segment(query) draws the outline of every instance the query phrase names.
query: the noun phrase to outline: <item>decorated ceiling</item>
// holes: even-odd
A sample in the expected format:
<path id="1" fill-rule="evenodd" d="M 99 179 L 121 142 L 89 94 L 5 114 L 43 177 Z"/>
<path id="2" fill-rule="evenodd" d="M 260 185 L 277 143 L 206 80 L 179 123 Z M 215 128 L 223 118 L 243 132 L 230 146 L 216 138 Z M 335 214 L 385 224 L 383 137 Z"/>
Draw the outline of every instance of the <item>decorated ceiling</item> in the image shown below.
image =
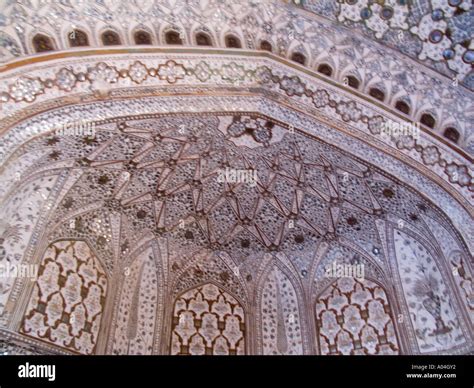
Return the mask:
<path id="1" fill-rule="evenodd" d="M 473 352 L 473 265 L 472 90 L 469 30 L 464 27 L 472 6 L 466 2 L 422 2 L 418 9 L 404 1 L 289 2 L 279 1 L 149 1 L 115 2 L 106 1 L 4 2 L 0 28 L 3 59 L 0 75 L 0 349 L 3 354 L 262 354 L 269 355 L 324 354 L 467 354 Z"/>

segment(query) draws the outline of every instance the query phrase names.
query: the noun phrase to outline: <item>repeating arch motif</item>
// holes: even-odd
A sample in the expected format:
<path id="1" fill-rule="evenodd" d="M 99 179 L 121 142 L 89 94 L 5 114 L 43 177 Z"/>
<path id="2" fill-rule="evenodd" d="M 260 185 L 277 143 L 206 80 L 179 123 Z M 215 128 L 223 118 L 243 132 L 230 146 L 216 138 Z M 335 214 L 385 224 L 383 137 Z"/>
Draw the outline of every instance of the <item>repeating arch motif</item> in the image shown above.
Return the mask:
<path id="1" fill-rule="evenodd" d="M 265 2 L 241 1 L 238 12 L 226 8 L 226 4 L 218 1 L 207 1 L 206 11 L 197 3 L 178 6 L 180 2 L 155 0 L 147 3 L 151 8 L 147 11 L 135 12 L 133 3 L 120 6 L 112 2 L 101 2 L 107 21 L 107 28 L 112 28 L 123 38 L 121 44 L 127 44 L 130 26 L 137 25 L 144 26 L 152 36 L 152 44 L 156 41 L 155 36 L 162 36 L 163 27 L 170 25 L 190 37 L 197 26 L 206 26 L 214 46 L 225 47 L 225 34 L 231 32 L 240 38 L 244 48 L 260 47 L 261 38 L 272 43 L 274 54 L 283 56 L 294 51 L 294 47 L 303 47 L 310 67 L 329 57 L 334 59 L 330 63 L 335 75 L 350 71 L 360 80 L 362 90 L 366 90 L 371 82 L 381 83 L 379 90 L 385 90 L 387 103 L 402 97 L 409 102 L 413 112 L 418 111 L 420 102 L 436 114 L 435 132 L 442 136 L 443 129 L 441 124 L 452 118 L 462 118 L 463 123 L 457 126 L 462 141 L 456 144 L 465 149 L 470 150 L 468 139 L 469 131 L 469 111 L 468 106 L 472 99 L 468 90 L 450 88 L 449 98 L 457 109 L 442 109 L 443 93 L 438 93 L 430 80 L 430 72 L 424 72 L 424 66 L 439 73 L 435 82 L 443 82 L 442 90 L 447 88 L 451 82 L 463 84 L 473 91 L 472 75 L 473 51 L 465 41 L 445 50 L 437 51 L 445 45 L 430 41 L 429 34 L 409 34 L 420 46 L 419 66 L 412 66 L 405 56 L 412 49 L 394 56 L 381 45 L 350 31 L 342 31 L 337 24 L 350 16 L 360 18 L 360 11 L 364 6 L 362 2 L 330 8 L 340 13 L 338 22 L 330 27 L 308 14 L 298 13 L 297 18 L 299 27 L 295 31 L 295 16 L 287 1 L 272 2 L 272 9 L 269 13 Z M 17 18 L 15 2 L 9 2 L 3 11 L 5 18 L 3 25 L 5 39 L 0 39 L 0 47 L 10 54 L 4 56 L 0 55 L 0 60 L 36 52 L 31 44 L 33 34 L 37 32 L 36 18 L 38 10 L 30 2 L 22 5 L 22 18 Z M 71 24 L 66 5 L 55 2 L 44 2 L 41 7 L 43 15 L 54 14 L 54 23 L 42 23 L 41 32 L 52 39 L 52 50 L 69 49 L 65 30 L 70 28 Z M 102 45 L 100 37 L 104 23 L 84 5 L 74 5 L 77 20 L 83 20 L 92 46 Z M 446 5 L 446 12 L 464 13 L 471 8 L 468 1 L 454 1 Z M 372 28 L 385 30 L 389 19 L 376 23 L 372 20 L 379 17 L 378 13 L 364 9 L 372 15 L 372 19 L 358 19 L 370 23 Z M 422 20 L 437 24 L 439 20 L 432 19 L 430 1 L 421 6 L 427 14 Z M 317 2 L 305 1 L 303 7 L 313 11 Z M 195 39 L 183 39 L 183 44 L 197 43 Z M 392 64 L 397 61 L 403 66 L 402 71 Z M 407 7 L 406 15 L 419 7 Z M 220 19 L 229 12 L 233 17 Z M 174 14 L 172 22 L 166 15 Z M 378 7 L 376 2 L 366 7 Z M 350 12 L 347 8 L 343 11 L 345 7 L 355 7 Z M 156 43 L 165 43 L 161 37 Z M 386 36 L 382 30 L 376 33 Z M 450 34 L 460 34 L 450 30 Z M 24 45 L 22 50 L 19 41 Z M 440 35 L 440 30 L 434 29 Z"/>

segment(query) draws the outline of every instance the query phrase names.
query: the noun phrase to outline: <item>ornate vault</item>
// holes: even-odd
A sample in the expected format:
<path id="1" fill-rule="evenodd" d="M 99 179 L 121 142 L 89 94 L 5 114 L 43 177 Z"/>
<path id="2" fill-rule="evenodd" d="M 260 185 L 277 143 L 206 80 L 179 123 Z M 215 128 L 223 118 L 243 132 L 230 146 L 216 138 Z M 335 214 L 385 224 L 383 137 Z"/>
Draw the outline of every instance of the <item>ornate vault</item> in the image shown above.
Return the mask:
<path id="1" fill-rule="evenodd" d="M 420 137 L 381 137 L 382 124 L 407 120 L 387 103 L 378 102 L 343 83 L 337 83 L 305 66 L 249 46 L 239 49 L 163 47 L 83 51 L 83 57 L 63 52 L 13 64 L 0 72 L 3 95 L 0 126 L 0 264 L 37 268 L 37 276 L 2 276 L 0 284 L 0 350 L 16 354 L 454 354 L 473 352 L 472 249 L 474 245 L 471 156 L 422 127 Z M 364 269 L 364 277 L 328 276 L 328 268 L 336 264 Z M 85 122 L 93 134 L 60 130 Z M 449 112 L 465 129 L 470 122 L 466 113 Z M 292 12 L 291 7 L 280 3 L 281 11 Z"/>

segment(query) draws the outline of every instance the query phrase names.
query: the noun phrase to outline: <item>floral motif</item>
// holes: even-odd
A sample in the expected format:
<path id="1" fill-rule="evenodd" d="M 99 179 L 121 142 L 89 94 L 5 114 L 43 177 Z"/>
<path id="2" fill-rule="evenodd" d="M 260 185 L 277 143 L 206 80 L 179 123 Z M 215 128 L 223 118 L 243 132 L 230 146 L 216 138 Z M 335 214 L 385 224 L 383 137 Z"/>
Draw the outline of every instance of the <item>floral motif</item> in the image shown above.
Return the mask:
<path id="1" fill-rule="evenodd" d="M 317 90 L 313 95 L 313 97 L 312 97 L 314 105 L 318 108 L 320 108 L 326 106 L 329 102 L 329 94 L 324 90 Z"/>
<path id="2" fill-rule="evenodd" d="M 462 186 L 466 186 L 470 185 L 472 188 L 472 178 L 466 166 L 461 166 L 453 162 L 446 166 L 445 171 L 449 178 L 450 182 L 457 183 Z"/>
<path id="3" fill-rule="evenodd" d="M 212 73 L 212 71 L 207 63 L 203 61 L 200 61 L 194 70 L 194 74 L 201 82 L 205 82 L 211 77 Z"/>
<path id="4" fill-rule="evenodd" d="M 59 89 L 66 91 L 70 91 L 75 87 L 77 80 L 77 79 L 74 73 L 70 70 L 66 68 L 61 68 L 56 74 L 56 84 Z"/>
<path id="5" fill-rule="evenodd" d="M 60 90 L 67 91 L 73 90 L 79 82 L 89 80 L 91 84 L 91 89 L 96 96 L 103 97 L 110 93 L 111 83 L 117 83 L 120 77 L 129 77 L 133 82 L 140 83 L 147 79 L 148 75 L 153 76 L 158 73 L 160 79 L 165 79 L 170 83 L 174 83 L 179 79 L 184 79 L 185 76 L 194 74 L 202 83 L 207 80 L 213 75 L 220 76 L 224 79 L 236 81 L 243 80 L 248 76 L 261 83 L 271 83 L 280 87 L 289 96 L 304 96 L 312 99 L 313 105 L 319 109 L 330 104 L 344 121 L 357 121 L 362 119 L 372 134 L 380 134 L 385 119 L 379 115 L 369 118 L 362 116 L 362 112 L 357 103 L 352 101 L 333 101 L 326 89 L 314 89 L 303 81 L 298 76 L 276 75 L 266 66 L 258 66 L 255 71 L 232 62 L 222 66 L 221 70 L 213 69 L 205 62 L 201 61 L 196 65 L 187 69 L 182 64 L 178 64 L 171 59 L 157 69 L 150 69 L 144 64 L 139 61 L 135 61 L 126 68 L 118 69 L 103 62 L 98 63 L 93 67 L 89 67 L 87 74 L 67 68 L 61 68 L 55 75 L 53 80 L 42 80 L 38 78 L 21 77 L 16 83 L 10 86 L 10 93 L 0 93 L 1 102 L 7 102 L 11 99 L 18 102 L 23 101 L 32 102 L 38 94 L 44 93 L 44 88 L 56 85 Z M 401 136 L 393 140 L 398 149 L 416 150 L 419 154 L 420 159 L 427 165 L 433 165 L 438 162 L 439 156 L 433 146 L 426 148 L 419 146 L 415 147 L 415 140 L 409 136 Z M 267 138 L 269 134 L 265 131 L 260 131 L 258 139 Z M 229 132 L 242 130 L 237 126 L 229 129 Z M 455 182 L 462 186 L 459 182 Z"/>
<path id="6" fill-rule="evenodd" d="M 339 10 L 336 14 L 339 22 L 363 22 L 367 33 L 388 44 L 393 46 L 393 36 L 396 32 L 397 39 L 412 49 L 407 49 L 411 56 L 417 56 L 419 60 L 445 61 L 450 69 L 457 73 L 460 78 L 465 78 L 471 71 L 471 63 L 465 60 L 464 52 L 473 50 L 455 42 L 460 34 L 463 24 L 469 25 L 469 11 L 472 6 L 471 1 L 433 1 L 419 2 L 410 6 L 407 1 L 400 1 L 391 0 L 382 2 L 352 1 L 342 2 Z M 387 33 L 390 29 L 393 34 L 390 38 Z M 466 15 L 463 23 L 461 14 Z M 470 35 L 465 32 L 466 38 Z M 405 34 L 408 30 L 411 34 Z"/>
<path id="7" fill-rule="evenodd" d="M 414 138 L 410 135 L 403 135 L 397 140 L 396 144 L 399 149 L 405 149 L 409 150 L 414 148 L 415 144 L 415 142 Z"/>
<path id="8" fill-rule="evenodd" d="M 17 102 L 24 100 L 28 102 L 31 102 L 35 100 L 36 96 L 44 93 L 44 86 L 41 80 L 38 78 L 21 77 L 13 84 L 11 84 L 9 88 L 10 96 Z"/>
<path id="9" fill-rule="evenodd" d="M 272 131 L 273 123 L 267 121 L 262 119 L 257 119 L 250 117 L 244 117 L 246 116 L 235 119 L 227 128 L 227 132 L 233 137 L 238 137 L 243 135 L 246 131 L 251 134 L 254 140 L 259 143 L 267 143 L 272 137 Z"/>
<path id="10" fill-rule="evenodd" d="M 243 66 L 241 65 L 237 65 L 234 61 L 229 64 L 223 65 L 221 71 L 221 75 L 224 80 L 228 80 L 232 82 L 244 81 L 245 77 L 245 70 Z"/>
<path id="11" fill-rule="evenodd" d="M 186 73 L 183 65 L 179 64 L 172 60 L 170 60 L 163 64 L 159 65 L 157 74 L 161 80 L 165 80 L 169 83 L 174 84 L 178 79 L 183 79 Z"/>
<path id="12" fill-rule="evenodd" d="M 87 77 L 90 81 L 94 82 L 96 81 L 101 82 L 112 83 L 116 83 L 119 75 L 115 67 L 109 66 L 104 62 L 100 62 L 93 68 L 89 68 Z"/>
<path id="13" fill-rule="evenodd" d="M 246 128 L 245 124 L 244 123 L 240 121 L 235 121 L 237 122 L 233 122 L 227 129 L 228 132 L 231 136 L 236 137 L 240 136 L 245 132 Z"/>
<path id="14" fill-rule="evenodd" d="M 296 76 L 288 77 L 289 76 L 284 76 L 280 81 L 280 86 L 287 94 L 287 95 L 291 96 L 295 95 L 300 96 L 304 93 L 305 89 L 305 85 L 301 82 L 300 78 Z"/>
<path id="15" fill-rule="evenodd" d="M 436 146 L 429 146 L 425 148 L 424 148 L 422 152 L 422 156 L 424 163 L 428 165 L 432 165 L 436 164 L 439 160 L 440 154 Z"/>
<path id="16" fill-rule="evenodd" d="M 272 77 L 272 73 L 270 69 L 268 67 L 264 66 L 261 66 L 257 68 L 255 75 L 255 76 L 259 83 L 265 84 L 270 82 Z"/>
<path id="17" fill-rule="evenodd" d="M 349 102 L 345 102 L 341 103 L 338 104 L 336 109 L 337 113 L 341 115 L 343 120 L 346 121 L 357 121 L 361 118 L 361 113 L 356 104 L 353 100 Z"/>
<path id="18" fill-rule="evenodd" d="M 374 134 L 379 134 L 381 133 L 382 125 L 383 125 L 385 121 L 382 116 L 374 116 L 368 119 L 368 127 L 371 133 Z"/>
<path id="19" fill-rule="evenodd" d="M 139 61 L 135 61 L 132 65 L 130 65 L 128 73 L 130 77 L 135 83 L 139 84 L 141 83 L 147 78 L 148 74 L 147 69 L 145 65 Z"/>
<path id="20" fill-rule="evenodd" d="M 258 125 L 256 129 L 252 132 L 252 134 L 255 140 L 256 141 L 260 143 L 267 143 L 271 138 L 272 134 L 270 129 L 266 126 L 264 126 L 260 123 L 258 123 Z"/>

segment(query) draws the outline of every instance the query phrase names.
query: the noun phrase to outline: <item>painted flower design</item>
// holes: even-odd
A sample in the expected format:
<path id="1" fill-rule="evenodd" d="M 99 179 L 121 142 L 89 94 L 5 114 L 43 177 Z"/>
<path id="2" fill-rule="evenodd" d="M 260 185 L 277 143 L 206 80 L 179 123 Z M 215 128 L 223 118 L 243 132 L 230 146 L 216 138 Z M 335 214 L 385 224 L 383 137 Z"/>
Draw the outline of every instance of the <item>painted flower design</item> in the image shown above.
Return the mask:
<path id="1" fill-rule="evenodd" d="M 415 145 L 415 142 L 412 136 L 410 135 L 404 135 L 400 137 L 396 144 L 399 149 L 413 149 Z"/>
<path id="2" fill-rule="evenodd" d="M 67 91 L 71 91 L 74 87 L 77 81 L 75 74 L 70 70 L 66 68 L 61 68 L 56 74 L 56 86 L 61 90 Z"/>
<path id="3" fill-rule="evenodd" d="M 346 102 L 340 103 L 338 104 L 336 108 L 337 113 L 341 116 L 344 121 L 357 121 L 361 117 L 361 113 L 356 104 L 354 101 L 352 101 L 345 103 Z"/>
<path id="4" fill-rule="evenodd" d="M 250 134 L 256 142 L 263 143 L 267 143 L 272 137 L 272 133 L 273 123 L 261 119 L 257 119 L 250 117 L 242 117 L 236 120 L 231 123 L 227 129 L 227 132 L 233 137 L 237 137 L 241 136 L 246 133 Z"/>
<path id="5" fill-rule="evenodd" d="M 368 119 L 368 127 L 371 133 L 374 134 L 380 134 L 382 127 L 383 124 L 384 126 L 384 120 L 382 116 L 374 116 Z"/>
<path id="6" fill-rule="evenodd" d="M 472 178 L 469 172 L 467 167 L 463 165 L 461 166 L 453 162 L 446 166 L 445 171 L 449 178 L 449 181 L 453 183 L 457 183 L 462 186 L 467 186 L 471 184 Z"/>
<path id="7" fill-rule="evenodd" d="M 259 83 L 265 84 L 271 81 L 272 77 L 272 73 L 270 69 L 265 66 L 261 66 L 257 68 L 255 75 L 255 77 Z"/>
<path id="8" fill-rule="evenodd" d="M 222 78 L 225 80 L 228 80 L 232 82 L 236 82 L 243 81 L 245 78 L 245 70 L 243 66 L 239 65 L 238 66 L 235 62 L 231 62 L 231 63 L 227 65 L 223 65 L 221 71 Z"/>
<path id="9" fill-rule="evenodd" d="M 20 77 L 15 83 L 10 85 L 9 90 L 10 96 L 17 102 L 24 100 L 28 102 L 31 102 L 35 100 L 36 96 L 44 93 L 44 87 L 42 81 L 38 78 Z"/>
<path id="10" fill-rule="evenodd" d="M 236 137 L 240 136 L 244 133 L 246 129 L 246 125 L 242 122 L 241 121 L 237 121 L 235 122 L 234 122 L 229 126 L 227 130 L 230 135 L 234 137 Z"/>
<path id="11" fill-rule="evenodd" d="M 161 80 L 165 80 L 169 83 L 174 84 L 178 79 L 183 79 L 185 75 L 185 69 L 181 64 L 177 64 L 174 60 L 170 60 L 163 64 L 159 65 L 157 74 Z"/>
<path id="12" fill-rule="evenodd" d="M 206 81 L 211 77 L 212 73 L 212 71 L 207 63 L 201 61 L 196 67 L 194 70 L 194 74 L 201 82 L 205 82 Z"/>
<path id="13" fill-rule="evenodd" d="M 119 75 L 115 67 L 108 66 L 106 63 L 102 62 L 93 67 L 88 69 L 88 74 L 87 76 L 90 81 L 95 82 L 116 83 Z"/>
<path id="14" fill-rule="evenodd" d="M 139 84 L 141 83 L 147 78 L 148 74 L 147 70 L 145 65 L 139 61 L 135 61 L 132 65 L 130 65 L 128 73 L 133 82 Z"/>
<path id="15" fill-rule="evenodd" d="M 252 133 L 254 140 L 260 143 L 264 143 L 268 142 L 271 138 L 272 136 L 271 129 L 259 123 L 257 127 Z"/>
<path id="16" fill-rule="evenodd" d="M 284 76 L 280 83 L 281 88 L 290 96 L 297 95 L 297 96 L 301 96 L 304 92 L 305 88 L 299 77 L 295 76 L 292 77 Z"/>
<path id="17" fill-rule="evenodd" d="M 422 152 L 422 158 L 425 164 L 429 165 L 433 165 L 437 163 L 439 159 L 440 154 L 436 146 L 429 146 L 425 148 L 424 148 Z"/>
<path id="18" fill-rule="evenodd" d="M 319 108 L 326 106 L 329 102 L 329 94 L 324 90 L 317 90 L 313 95 L 313 102 L 316 107 Z"/>

